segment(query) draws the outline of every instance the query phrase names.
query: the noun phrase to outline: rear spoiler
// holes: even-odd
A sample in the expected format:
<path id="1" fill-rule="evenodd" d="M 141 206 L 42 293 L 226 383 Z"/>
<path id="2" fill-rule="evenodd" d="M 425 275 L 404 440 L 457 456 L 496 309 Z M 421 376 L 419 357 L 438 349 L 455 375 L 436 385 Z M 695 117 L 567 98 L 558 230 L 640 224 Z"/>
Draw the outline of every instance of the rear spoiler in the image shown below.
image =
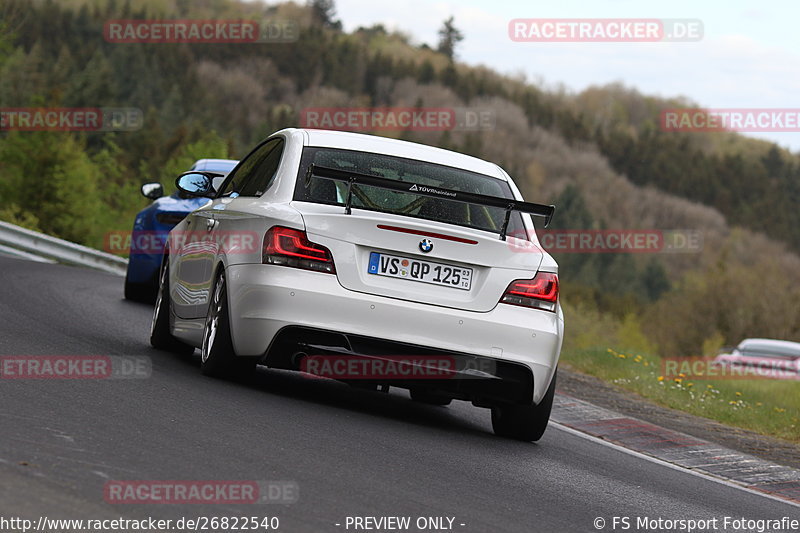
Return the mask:
<path id="1" fill-rule="evenodd" d="M 348 183 L 347 197 L 345 203 L 345 214 L 351 214 L 352 186 L 358 184 L 442 199 L 505 209 L 505 217 L 500 233 L 500 240 L 506 240 L 506 234 L 512 211 L 516 211 L 545 218 L 544 227 L 548 227 L 552 219 L 555 209 L 555 205 L 546 205 L 446 189 L 431 187 L 415 183 L 400 181 L 372 175 L 310 164 L 305 175 L 305 187 L 309 186 L 312 177 L 319 177 Z"/>

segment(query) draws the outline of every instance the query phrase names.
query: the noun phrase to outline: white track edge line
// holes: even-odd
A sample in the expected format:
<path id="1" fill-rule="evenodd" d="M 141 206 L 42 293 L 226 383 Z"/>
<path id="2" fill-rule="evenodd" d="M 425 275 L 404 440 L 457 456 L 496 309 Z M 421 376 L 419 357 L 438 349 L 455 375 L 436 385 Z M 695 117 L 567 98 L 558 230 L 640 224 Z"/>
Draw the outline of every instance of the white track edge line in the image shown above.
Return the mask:
<path id="1" fill-rule="evenodd" d="M 559 429 L 566 432 L 585 439 L 623 452 L 638 458 L 642 459 L 711 481 L 779 502 L 785 504 L 800 508 L 800 503 L 795 502 L 772 494 L 753 489 L 728 479 L 717 477 L 707 473 L 698 471 L 669 462 L 665 460 L 636 451 L 615 443 L 607 441 L 551 420 L 550 424 L 555 426 Z"/>

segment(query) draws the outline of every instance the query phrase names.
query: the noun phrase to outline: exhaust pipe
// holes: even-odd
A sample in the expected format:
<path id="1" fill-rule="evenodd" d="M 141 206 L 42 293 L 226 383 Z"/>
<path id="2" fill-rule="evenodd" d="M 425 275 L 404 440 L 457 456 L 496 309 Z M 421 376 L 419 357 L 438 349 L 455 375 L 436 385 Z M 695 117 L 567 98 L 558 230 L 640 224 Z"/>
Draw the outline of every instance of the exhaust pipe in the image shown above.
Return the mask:
<path id="1" fill-rule="evenodd" d="M 305 357 L 309 357 L 307 353 L 302 351 L 299 351 L 294 353 L 290 356 L 290 360 L 291 366 L 298 370 L 302 369 L 301 367 L 302 361 Z"/>

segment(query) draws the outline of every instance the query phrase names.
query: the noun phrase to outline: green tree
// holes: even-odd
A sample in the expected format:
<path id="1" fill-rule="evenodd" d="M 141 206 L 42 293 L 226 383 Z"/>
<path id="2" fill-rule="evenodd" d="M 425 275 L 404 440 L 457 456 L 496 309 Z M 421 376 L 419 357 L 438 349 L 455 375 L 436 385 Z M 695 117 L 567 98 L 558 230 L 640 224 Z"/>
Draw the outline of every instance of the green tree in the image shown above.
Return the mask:
<path id="1" fill-rule="evenodd" d="M 340 20 L 336 19 L 336 10 L 334 0 L 311 0 L 309 3 L 315 21 L 323 26 L 337 30 L 341 30 L 342 25 Z"/>
<path id="2" fill-rule="evenodd" d="M 593 218 L 579 189 L 574 184 L 568 184 L 554 202 L 556 210 L 551 226 L 553 229 L 589 229 L 593 227 L 594 223 Z"/>
<path id="3" fill-rule="evenodd" d="M 5 0 L 0 3 L 0 67 L 3 65 L 4 61 L 11 52 L 12 48 L 11 43 L 14 38 L 15 32 L 24 16 L 25 6 L 20 2 L 9 0 Z"/>
<path id="4" fill-rule="evenodd" d="M 427 84 L 431 83 L 435 80 L 436 74 L 435 70 L 433 66 L 430 61 L 426 59 L 420 67 L 419 72 L 417 79 L 421 84 Z"/>
<path id="5" fill-rule="evenodd" d="M 184 145 L 174 156 L 170 158 L 164 166 L 160 181 L 167 191 L 174 189 L 174 183 L 176 178 L 182 173 L 187 171 L 196 160 L 204 158 L 229 158 L 229 148 L 227 142 L 215 132 L 211 131 L 198 140 L 194 142 Z"/>
<path id="6" fill-rule="evenodd" d="M 647 298 L 651 301 L 655 301 L 659 299 L 663 293 L 667 292 L 671 288 L 671 284 L 667 276 L 667 272 L 662 263 L 655 259 L 651 259 L 646 265 L 641 277 L 643 289 Z"/>
<path id="7" fill-rule="evenodd" d="M 100 245 L 104 229 L 97 224 L 98 213 L 102 208 L 98 189 L 99 173 L 95 164 L 85 151 L 85 143 L 78 137 L 64 133 L 42 132 L 10 132 L 0 143 L 0 195 L 7 203 L 33 215 L 38 221 L 38 225 L 44 232 L 79 243 Z"/>
<path id="8" fill-rule="evenodd" d="M 442 26 L 438 32 L 439 36 L 438 51 L 446 56 L 453 62 L 455 58 L 455 51 L 457 46 L 464 38 L 463 33 L 455 27 L 454 21 L 454 17 L 452 15 L 444 21 Z"/>

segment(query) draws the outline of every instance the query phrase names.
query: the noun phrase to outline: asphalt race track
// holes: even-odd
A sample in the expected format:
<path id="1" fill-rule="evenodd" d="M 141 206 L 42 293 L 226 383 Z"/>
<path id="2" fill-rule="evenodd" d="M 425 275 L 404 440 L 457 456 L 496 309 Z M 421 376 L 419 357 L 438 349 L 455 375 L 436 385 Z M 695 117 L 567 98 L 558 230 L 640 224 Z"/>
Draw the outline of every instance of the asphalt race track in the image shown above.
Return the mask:
<path id="1" fill-rule="evenodd" d="M 122 300 L 122 278 L 80 268 L 24 261 L 0 256 L 0 355 L 84 355 L 149 356 L 153 375 L 148 379 L 110 380 L 0 379 L 0 515 L 59 518 L 245 516 L 278 516 L 282 532 L 346 531 L 347 516 L 410 516 L 413 524 L 418 517 L 451 517 L 454 531 L 473 532 L 518 531 L 577 532 L 595 531 L 594 519 L 604 517 L 606 531 L 612 531 L 612 516 L 682 519 L 800 517 L 798 507 L 642 459 L 551 426 L 540 443 L 530 444 L 496 438 L 492 433 L 489 412 L 458 401 L 446 408 L 415 404 L 403 390 L 384 394 L 362 391 L 339 383 L 261 368 L 249 382 L 220 381 L 200 375 L 197 357 L 188 359 L 152 349 L 148 342 L 151 307 Z M 104 499 L 104 485 L 110 480 L 291 480 L 300 488 L 297 503 L 262 505 L 198 504 L 108 504 Z"/>

